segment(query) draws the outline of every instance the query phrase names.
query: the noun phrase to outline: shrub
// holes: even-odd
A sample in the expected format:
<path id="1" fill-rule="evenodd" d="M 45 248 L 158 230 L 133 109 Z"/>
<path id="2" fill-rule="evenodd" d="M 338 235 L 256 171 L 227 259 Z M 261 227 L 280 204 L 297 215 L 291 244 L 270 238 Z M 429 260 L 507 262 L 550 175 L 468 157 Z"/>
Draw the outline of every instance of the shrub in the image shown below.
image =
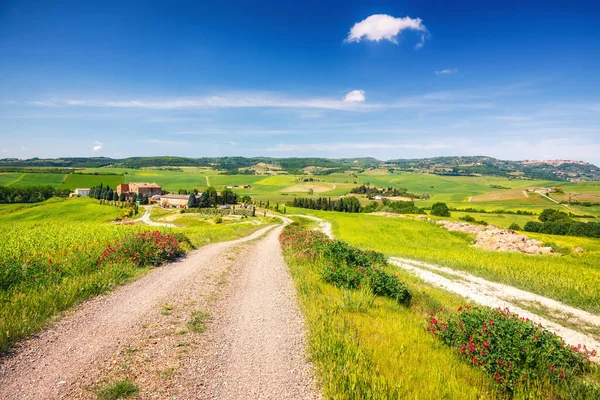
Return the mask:
<path id="1" fill-rule="evenodd" d="M 561 211 L 554 209 L 544 209 L 540 214 L 538 218 L 540 222 L 545 222 L 566 221 L 570 220 L 570 218 L 568 214 L 562 211 Z"/>
<path id="2" fill-rule="evenodd" d="M 431 210 L 431 215 L 438 216 L 446 217 L 450 217 L 450 211 L 448 207 L 445 203 L 439 202 L 434 204 L 433 203 Z"/>
<path id="3" fill-rule="evenodd" d="M 520 226 L 518 224 L 514 223 L 512 223 L 509 227 L 509 229 L 517 231 L 522 230 Z"/>
<path id="4" fill-rule="evenodd" d="M 475 218 L 470 215 L 466 215 L 463 217 L 462 217 L 458 219 L 468 222 L 473 223 L 477 220 Z"/>
<path id="5" fill-rule="evenodd" d="M 564 341 L 540 325 L 505 310 L 477 307 L 473 307 L 459 308 L 459 312 L 452 315 L 445 321 L 430 313 L 428 331 L 447 345 L 457 350 L 472 364 L 490 374 L 499 385 L 510 391 L 521 385 L 527 385 L 539 379 L 549 378 L 553 382 L 565 381 L 584 371 L 589 355 L 595 355 L 595 352 L 588 352 L 586 348 L 567 346 Z"/>
<path id="6" fill-rule="evenodd" d="M 396 276 L 379 269 L 374 269 L 370 275 L 370 285 L 373 291 L 373 293 L 377 295 L 391 298 L 402 304 L 408 305 L 410 303 L 411 295 L 406 285 Z"/>
<path id="7" fill-rule="evenodd" d="M 542 223 L 535 221 L 528 221 L 524 226 L 524 230 L 528 232 L 539 232 L 542 225 Z"/>
<path id="8" fill-rule="evenodd" d="M 365 278 L 366 272 L 364 268 L 361 269 L 349 266 L 345 264 L 337 265 L 328 264 L 322 268 L 321 273 L 323 280 L 339 288 L 348 289 L 358 289 Z"/>
<path id="9" fill-rule="evenodd" d="M 156 266 L 168 261 L 171 261 L 184 254 L 184 250 L 175 236 L 157 231 L 148 231 L 127 236 L 119 242 L 107 246 L 98 261 L 98 265 L 126 261 L 130 261 L 135 265 L 141 267 L 152 266 Z"/>

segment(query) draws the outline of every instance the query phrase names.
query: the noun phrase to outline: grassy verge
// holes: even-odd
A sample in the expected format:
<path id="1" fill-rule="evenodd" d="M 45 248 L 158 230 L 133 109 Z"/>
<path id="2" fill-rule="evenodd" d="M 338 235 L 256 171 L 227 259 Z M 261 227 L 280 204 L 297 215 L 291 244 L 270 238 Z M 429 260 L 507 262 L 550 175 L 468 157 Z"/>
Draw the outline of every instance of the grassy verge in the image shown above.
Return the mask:
<path id="1" fill-rule="evenodd" d="M 284 233 L 282 240 L 285 257 L 294 280 L 308 327 L 308 338 L 310 357 L 315 366 L 326 398 L 339 399 L 391 399 L 404 398 L 427 399 L 437 398 L 458 399 L 529 398 L 587 398 L 568 396 L 572 393 L 546 379 L 535 380 L 524 387 L 509 390 L 498 384 L 486 370 L 465 360 L 457 350 L 444 345 L 427 331 L 429 315 L 452 316 L 464 303 L 464 299 L 426 284 L 408 273 L 401 272 L 396 276 L 407 285 L 412 295 L 410 306 L 403 305 L 393 299 L 375 296 L 363 287 L 356 290 L 349 290 L 326 283 L 324 274 L 332 260 L 315 251 L 316 246 L 307 252 L 306 246 L 290 244 Z M 396 270 L 385 268 L 389 273 Z M 597 379 L 597 372 L 591 379 Z M 587 393 L 584 388 L 580 393 Z"/>
<path id="2" fill-rule="evenodd" d="M 310 214 L 332 221 L 335 236 L 360 248 L 379 251 L 385 254 L 421 260 L 469 272 L 481 277 L 513 286 L 542 295 L 591 312 L 600 313 L 600 297 L 597 289 L 600 285 L 600 241 L 593 239 L 535 234 L 529 236 L 548 243 L 554 243 L 564 248 L 582 247 L 585 251 L 580 254 L 572 252 L 561 256 L 533 256 L 520 253 L 488 251 L 476 248 L 470 244 L 470 240 L 455 234 L 431 223 L 400 218 L 388 218 L 374 215 L 311 211 Z"/>

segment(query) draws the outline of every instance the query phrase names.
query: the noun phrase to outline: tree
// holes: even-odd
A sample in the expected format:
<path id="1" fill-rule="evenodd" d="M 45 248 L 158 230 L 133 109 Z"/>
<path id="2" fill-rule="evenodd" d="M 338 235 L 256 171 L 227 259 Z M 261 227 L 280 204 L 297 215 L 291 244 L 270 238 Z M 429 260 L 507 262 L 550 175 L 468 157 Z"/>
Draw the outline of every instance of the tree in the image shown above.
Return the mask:
<path id="1" fill-rule="evenodd" d="M 313 188 L 310 188 L 308 191 L 308 195 L 311 196 L 315 193 L 314 192 Z"/>
<path id="2" fill-rule="evenodd" d="M 119 196 L 115 191 L 113 194 L 113 201 L 118 201 L 119 197 Z"/>
<path id="3" fill-rule="evenodd" d="M 209 206 L 213 206 L 217 205 L 217 193 L 216 189 L 212 186 L 209 186 L 206 190 L 205 194 L 208 196 L 209 202 Z"/>
<path id="4" fill-rule="evenodd" d="M 123 191 L 119 196 L 119 201 L 123 202 L 126 201 L 126 195 Z"/>
<path id="5" fill-rule="evenodd" d="M 544 209 L 540 214 L 538 218 L 540 222 L 550 222 L 570 220 L 570 218 L 567 213 L 554 209 Z"/>
<path id="6" fill-rule="evenodd" d="M 522 230 L 521 228 L 518 224 L 514 223 L 512 223 L 509 227 L 509 229 L 514 230 Z"/>
<path id="7" fill-rule="evenodd" d="M 131 202 L 135 203 L 138 199 L 138 197 L 137 193 L 134 193 L 132 197 Z"/>
<path id="8" fill-rule="evenodd" d="M 198 205 L 196 197 L 194 193 L 190 193 L 188 199 L 188 208 L 196 208 Z"/>
<path id="9" fill-rule="evenodd" d="M 210 208 L 211 204 L 210 205 L 210 200 L 207 193 L 205 192 L 203 193 L 202 193 L 198 202 L 198 207 L 201 208 Z"/>
<path id="10" fill-rule="evenodd" d="M 445 203 L 439 202 L 432 204 L 431 215 L 446 217 L 450 217 L 450 211 L 448 207 Z"/>
<path id="11" fill-rule="evenodd" d="M 221 199 L 223 204 L 235 204 L 236 202 L 237 196 L 231 189 L 227 188 L 225 188 L 221 193 Z"/>
<path id="12" fill-rule="evenodd" d="M 528 221 L 524 226 L 524 230 L 528 232 L 539 232 L 541 227 L 542 227 L 542 223 L 535 221 Z"/>

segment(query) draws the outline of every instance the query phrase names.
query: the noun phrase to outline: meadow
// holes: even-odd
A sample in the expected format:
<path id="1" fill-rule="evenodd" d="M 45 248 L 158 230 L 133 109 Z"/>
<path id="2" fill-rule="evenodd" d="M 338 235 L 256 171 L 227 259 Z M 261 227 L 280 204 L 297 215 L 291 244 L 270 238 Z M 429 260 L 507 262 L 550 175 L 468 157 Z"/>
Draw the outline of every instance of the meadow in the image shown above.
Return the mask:
<path id="1" fill-rule="evenodd" d="M 403 305 L 391 299 L 372 295 L 368 288 L 349 290 L 326 283 L 322 271 L 328 269 L 331 260 L 319 254 L 316 236 L 309 239 L 315 247 L 302 246 L 302 238 L 288 237 L 284 233 L 281 238 L 287 263 L 294 280 L 308 327 L 308 339 L 310 358 L 314 364 L 326 398 L 369 399 L 421 398 L 477 399 L 488 398 L 562 398 L 568 393 L 573 393 L 550 378 L 540 378 L 530 382 L 525 387 L 513 386 L 508 389 L 496 383 L 483 366 L 474 366 L 472 362 L 465 361 L 460 352 L 440 344 L 434 335 L 428 333 L 431 315 L 450 316 L 468 305 L 463 298 L 426 284 L 407 272 L 387 268 L 406 284 L 412 294 L 410 306 Z M 592 379 L 598 378 L 598 371 L 595 371 Z M 306 223 L 304 219 L 295 219 L 302 224 Z M 590 398 L 587 393 L 579 398 Z"/>
<path id="2" fill-rule="evenodd" d="M 63 311 L 84 300 L 102 293 L 147 273 L 154 266 L 140 263 L 138 253 L 142 251 L 149 257 L 150 252 L 160 252 L 160 243 L 177 243 L 182 252 L 213 242 L 243 237 L 273 221 L 269 218 L 255 218 L 253 223 L 223 220 L 221 224 L 207 223 L 173 229 L 152 227 L 144 225 L 120 225 L 109 223 L 122 213 L 122 208 L 99 204 L 96 200 L 85 198 L 65 199 L 53 198 L 42 203 L 0 205 L 0 353 L 9 350 L 14 343 L 41 329 Z M 126 248 L 126 257 L 109 258 L 115 248 Z M 163 259 L 152 256 L 157 265 Z M 153 231 L 157 236 L 147 236 Z"/>
<path id="3" fill-rule="evenodd" d="M 543 242 L 554 245 L 563 255 L 532 256 L 520 253 L 487 251 L 471 246 L 474 237 L 459 233 L 450 232 L 432 223 L 402 218 L 391 218 L 373 215 L 316 211 L 290 208 L 288 213 L 302 213 L 316 216 L 332 222 L 334 236 L 360 248 L 379 251 L 390 256 L 399 256 L 429 262 L 472 273 L 492 281 L 500 282 L 552 298 L 570 305 L 595 313 L 600 313 L 600 297 L 597 289 L 600 285 L 600 241 L 593 239 L 547 235 L 531 235 Z M 580 254 L 569 250 L 579 246 L 585 250 Z"/>

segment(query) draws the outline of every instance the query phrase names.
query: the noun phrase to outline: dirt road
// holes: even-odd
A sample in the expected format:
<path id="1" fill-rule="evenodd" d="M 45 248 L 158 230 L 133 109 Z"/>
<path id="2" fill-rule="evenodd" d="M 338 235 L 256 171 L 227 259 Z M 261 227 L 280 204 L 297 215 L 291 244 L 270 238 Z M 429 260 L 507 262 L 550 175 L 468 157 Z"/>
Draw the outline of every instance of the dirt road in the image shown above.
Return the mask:
<path id="1" fill-rule="evenodd" d="M 13 355 L 0 360 L 0 399 L 15 399 L 95 398 L 93 383 L 103 382 L 117 368 L 123 368 L 140 387 L 139 398 L 170 398 L 177 393 L 188 392 L 183 398 L 242 398 L 250 392 L 252 398 L 314 398 L 311 369 L 304 357 L 303 321 L 295 303 L 294 291 L 276 240 L 281 228 L 266 227 L 243 239 L 209 245 L 193 252 L 179 261 L 158 268 L 134 282 L 85 303 L 46 331 L 17 347 Z M 164 320 L 172 332 L 165 333 L 153 325 L 172 311 L 164 304 L 209 304 L 202 299 L 210 285 L 215 286 L 213 277 L 223 272 L 226 259 L 235 259 L 235 246 L 247 246 L 250 256 L 240 256 L 236 260 L 239 279 L 234 279 L 235 289 L 222 299 L 223 319 L 213 318 L 218 330 L 211 328 L 204 334 L 183 331 L 175 333 L 176 320 Z M 183 384 L 171 386 L 152 382 L 148 375 L 160 370 L 159 376 L 167 379 L 164 362 L 182 359 L 183 371 L 194 371 L 190 379 L 168 378 Z M 197 369 L 189 368 L 196 361 L 188 354 L 206 354 L 205 346 L 216 350 L 213 358 L 204 360 L 197 367 L 210 373 L 209 387 L 202 383 L 202 390 L 187 392 L 185 385 L 192 387 L 201 375 L 196 378 Z M 118 358 L 130 352 L 139 355 L 141 370 L 135 371 L 135 361 L 125 367 Z M 182 347 L 182 337 L 191 337 L 184 354 L 175 352 Z M 162 353 L 156 351 L 167 342 Z M 168 374 L 177 375 L 179 371 L 174 369 Z"/>

